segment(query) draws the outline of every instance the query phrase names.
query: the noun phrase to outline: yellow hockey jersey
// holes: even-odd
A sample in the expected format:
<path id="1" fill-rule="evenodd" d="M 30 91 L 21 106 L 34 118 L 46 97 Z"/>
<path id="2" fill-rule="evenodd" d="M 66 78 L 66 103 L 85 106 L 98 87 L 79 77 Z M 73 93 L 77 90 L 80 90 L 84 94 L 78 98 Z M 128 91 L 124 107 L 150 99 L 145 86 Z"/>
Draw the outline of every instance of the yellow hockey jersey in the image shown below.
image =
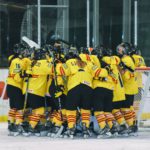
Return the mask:
<path id="1" fill-rule="evenodd" d="M 101 67 L 99 61 L 98 57 L 95 55 L 90 55 L 91 62 L 95 65 L 100 68 Z"/>
<path id="2" fill-rule="evenodd" d="M 23 66 L 23 61 L 19 58 L 14 58 L 11 63 L 9 67 L 9 71 L 7 79 L 7 84 L 17 87 L 21 89 L 22 89 L 23 81 L 21 77 L 20 76 Z"/>
<path id="3" fill-rule="evenodd" d="M 146 67 L 144 59 L 142 56 L 135 54 L 133 54 L 132 57 L 134 59 L 135 67 Z"/>
<path id="4" fill-rule="evenodd" d="M 25 57 L 25 58 L 22 59 L 23 63 L 23 70 L 27 70 L 28 66 L 31 64 L 31 60 L 30 59 Z"/>
<path id="5" fill-rule="evenodd" d="M 134 59 L 135 67 L 146 67 L 146 65 L 143 57 L 139 55 L 135 54 L 133 54 L 132 57 Z M 140 72 L 136 71 L 136 79 L 138 86 L 139 87 L 143 87 L 142 80 L 142 72 Z"/>
<path id="6" fill-rule="evenodd" d="M 91 64 L 91 60 L 90 55 L 81 53 L 79 56 L 82 60 L 83 61 L 87 63 L 89 63 L 90 62 Z"/>
<path id="7" fill-rule="evenodd" d="M 63 88 L 63 92 L 66 96 L 67 92 L 67 78 L 66 78 L 64 70 L 62 65 L 64 65 L 60 62 L 56 64 L 56 76 L 55 78 L 54 70 L 53 68 L 53 72 L 52 77 L 56 79 L 54 80 L 58 80 L 57 81 L 58 86 L 62 86 Z"/>
<path id="8" fill-rule="evenodd" d="M 117 102 L 120 101 L 125 100 L 125 91 L 121 75 L 119 71 L 118 66 L 120 62 L 120 58 L 117 56 L 113 56 L 109 57 L 111 58 L 111 65 L 113 69 L 112 70 L 113 75 L 115 79 L 116 80 L 113 80 L 114 85 L 113 98 L 113 102 Z"/>
<path id="9" fill-rule="evenodd" d="M 105 76 L 106 73 L 107 75 L 107 71 L 101 71 L 103 70 L 94 65 L 92 65 L 92 63 L 87 64 L 86 62 L 81 62 L 84 64 L 80 65 L 78 61 L 79 60 L 74 59 L 70 59 L 66 62 L 67 63 L 63 65 L 64 72 L 65 74 L 68 78 L 67 87 L 68 91 L 80 84 L 84 84 L 92 88 L 93 87 L 92 83 L 93 77 L 99 77 L 100 73 L 102 75 L 100 76 Z"/>
<path id="10" fill-rule="evenodd" d="M 67 80 L 65 76 L 64 75 L 64 71 L 62 65 L 62 64 L 63 63 L 60 62 L 56 63 L 56 67 L 55 65 L 56 69 L 55 67 L 56 73 L 56 77 L 55 76 L 54 69 L 54 65 L 52 65 L 52 75 L 49 75 L 47 79 L 47 80 L 46 95 L 50 96 L 49 89 L 51 85 L 53 79 L 55 78 L 55 80 L 57 80 L 58 87 L 59 86 L 63 86 L 64 88 L 63 94 L 64 93 L 66 96 L 67 92 L 67 87 L 66 89 Z M 51 58 L 47 61 L 51 62 L 54 60 Z"/>
<path id="11" fill-rule="evenodd" d="M 138 85 L 137 85 L 135 72 L 131 72 L 130 70 L 126 69 L 122 72 L 122 77 L 125 89 L 125 94 L 132 95 L 137 94 L 138 92 Z M 120 60 L 128 67 L 129 67 L 133 70 L 135 70 L 135 66 L 133 61 L 131 57 L 129 56 L 122 56 L 124 57 Z"/>
<path id="12" fill-rule="evenodd" d="M 93 87 L 94 89 L 98 87 L 101 87 L 106 88 L 112 90 L 114 89 L 114 87 L 112 79 L 110 75 L 111 74 L 108 74 L 107 70 L 103 68 L 101 68 L 101 70 L 103 73 L 98 76 L 100 77 L 94 77 L 93 83 Z M 98 65 L 96 66 L 101 66 L 100 62 L 97 57 L 92 57 L 94 64 Z M 105 59 L 104 61 L 106 61 Z"/>
<path id="13" fill-rule="evenodd" d="M 44 97 L 46 92 L 47 82 L 47 75 L 52 75 L 52 64 L 50 63 L 46 60 L 38 60 L 33 67 L 29 66 L 28 65 L 27 73 L 31 75 L 31 78 L 30 76 L 28 83 L 29 81 L 28 85 L 29 83 L 28 87 L 28 91 L 29 93 Z M 24 91 L 26 91 L 26 87 L 24 87 Z"/>
<path id="14" fill-rule="evenodd" d="M 52 75 L 47 75 L 47 82 L 45 95 L 50 96 L 49 89 L 50 86 L 52 82 L 52 77 L 53 79 Z M 50 55 L 46 55 L 46 59 L 48 63 L 50 63 L 54 60 L 50 57 L 48 56 Z"/>

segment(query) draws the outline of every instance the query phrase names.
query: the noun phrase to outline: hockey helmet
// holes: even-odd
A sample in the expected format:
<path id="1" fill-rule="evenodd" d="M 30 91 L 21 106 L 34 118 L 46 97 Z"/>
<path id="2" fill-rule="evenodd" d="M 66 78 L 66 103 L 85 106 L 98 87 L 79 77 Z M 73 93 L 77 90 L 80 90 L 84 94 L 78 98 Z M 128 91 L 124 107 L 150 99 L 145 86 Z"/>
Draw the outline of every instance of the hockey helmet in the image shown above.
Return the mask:
<path id="1" fill-rule="evenodd" d="M 141 53 L 140 49 L 136 46 L 132 46 L 130 51 L 128 53 L 129 55 L 138 54 L 136 55 L 141 55 Z"/>
<path id="2" fill-rule="evenodd" d="M 42 49 L 44 50 L 47 55 L 50 55 L 51 51 L 52 53 L 53 48 L 54 47 L 48 44 L 47 44 L 45 45 L 44 45 Z"/>
<path id="3" fill-rule="evenodd" d="M 126 42 L 122 42 L 124 43 L 119 44 L 116 49 L 117 54 L 120 56 L 127 55 L 131 49 L 131 44 Z"/>
<path id="4" fill-rule="evenodd" d="M 91 50 L 91 55 L 98 55 L 99 48 L 98 47 L 94 47 L 96 48 L 93 48 L 92 52 Z"/>
<path id="5" fill-rule="evenodd" d="M 66 60 L 79 57 L 79 55 L 78 51 L 76 47 L 70 47 L 69 51 L 68 52 L 65 56 L 65 58 Z"/>
<path id="6" fill-rule="evenodd" d="M 103 54 L 103 56 L 112 56 L 112 49 L 108 48 L 103 48 L 102 52 Z"/>
<path id="7" fill-rule="evenodd" d="M 42 49 L 35 49 L 34 53 L 33 54 L 33 59 L 38 60 L 45 59 L 46 57 L 46 52 Z"/>
<path id="8" fill-rule="evenodd" d="M 28 49 L 27 45 L 23 43 L 17 43 L 19 44 L 15 44 L 13 50 L 14 54 L 19 55 L 17 56 L 25 57 L 26 50 Z"/>
<path id="9" fill-rule="evenodd" d="M 81 47 L 80 49 L 80 53 L 87 54 L 89 54 L 89 51 L 87 47 Z"/>

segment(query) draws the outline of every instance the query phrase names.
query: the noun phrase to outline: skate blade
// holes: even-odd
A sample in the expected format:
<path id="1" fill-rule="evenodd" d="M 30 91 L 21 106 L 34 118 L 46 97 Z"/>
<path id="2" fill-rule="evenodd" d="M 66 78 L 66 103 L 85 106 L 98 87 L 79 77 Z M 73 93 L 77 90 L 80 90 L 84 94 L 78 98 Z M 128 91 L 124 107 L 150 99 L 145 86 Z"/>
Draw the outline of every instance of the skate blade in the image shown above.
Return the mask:
<path id="1" fill-rule="evenodd" d="M 70 139 L 74 139 L 74 136 L 72 135 L 69 136 Z"/>
<path id="2" fill-rule="evenodd" d="M 62 137 L 65 139 L 74 139 L 74 136 L 72 135 L 69 136 L 65 135 Z"/>
<path id="3" fill-rule="evenodd" d="M 65 139 L 70 138 L 68 136 L 64 135 L 63 138 Z"/>
<path id="4" fill-rule="evenodd" d="M 53 138 L 56 136 L 54 133 L 51 133 L 50 137 Z"/>
<path id="5" fill-rule="evenodd" d="M 22 133 L 16 132 L 15 133 L 14 131 L 13 136 L 15 136 L 15 137 L 20 135 Z"/>
<path id="6" fill-rule="evenodd" d="M 48 131 L 41 131 L 40 134 L 42 137 L 47 136 L 48 135 Z"/>
<path id="7" fill-rule="evenodd" d="M 28 137 L 32 135 L 28 133 L 22 133 L 23 136 Z"/>
<path id="8" fill-rule="evenodd" d="M 13 132 L 10 132 L 9 131 L 8 136 L 14 136 Z"/>
<path id="9" fill-rule="evenodd" d="M 108 136 L 103 136 L 102 139 L 108 139 L 113 138 L 112 134 L 111 136 L 106 135 Z"/>
<path id="10" fill-rule="evenodd" d="M 47 135 L 47 137 L 51 137 L 51 133 L 52 134 L 50 131 Z"/>
<path id="11" fill-rule="evenodd" d="M 98 135 L 97 138 L 99 139 L 102 138 L 100 139 L 105 139 L 112 138 L 114 136 L 109 132 L 107 133 L 102 135 Z"/>
<path id="12" fill-rule="evenodd" d="M 26 133 L 21 134 L 25 136 L 25 137 L 34 136 L 34 134 L 30 132 Z"/>
<path id="13" fill-rule="evenodd" d="M 59 135 L 58 139 L 59 138 L 63 138 L 63 135 Z"/>
<path id="14" fill-rule="evenodd" d="M 136 132 L 134 133 L 129 133 L 129 136 L 133 136 L 137 137 L 138 135 L 138 133 Z"/>
<path id="15" fill-rule="evenodd" d="M 83 134 L 83 137 L 84 139 L 88 139 L 90 136 L 85 134 L 84 136 Z"/>
<path id="16" fill-rule="evenodd" d="M 39 133 L 35 133 L 33 134 L 37 137 L 41 137 L 41 134 Z"/>
<path id="17" fill-rule="evenodd" d="M 104 135 L 100 135 L 102 136 L 97 136 L 97 139 L 108 139 L 114 137 L 112 135 L 110 136 L 106 135 L 108 136 Z"/>
<path id="18" fill-rule="evenodd" d="M 129 137 L 129 134 L 127 133 L 123 133 L 125 134 L 118 134 L 118 137 L 126 137 L 124 138 Z"/>
<path id="19" fill-rule="evenodd" d="M 118 137 L 118 133 L 117 132 L 111 135 L 113 136 L 111 137 L 115 137 L 113 138 Z"/>

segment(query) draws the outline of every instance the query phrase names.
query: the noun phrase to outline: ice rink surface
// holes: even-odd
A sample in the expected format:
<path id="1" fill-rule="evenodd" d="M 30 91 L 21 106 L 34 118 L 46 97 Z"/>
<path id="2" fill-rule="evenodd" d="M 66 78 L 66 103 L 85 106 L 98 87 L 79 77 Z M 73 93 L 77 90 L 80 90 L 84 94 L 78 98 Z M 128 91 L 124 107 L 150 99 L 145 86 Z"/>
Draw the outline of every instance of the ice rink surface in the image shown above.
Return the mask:
<path id="1" fill-rule="evenodd" d="M 139 136 L 137 137 L 120 138 L 108 139 L 72 139 L 74 140 L 68 139 L 52 139 L 48 137 L 23 137 L 19 136 L 17 137 L 13 137 L 7 136 L 7 124 L 0 123 L 0 150 L 150 150 L 150 129 L 140 129 Z"/>

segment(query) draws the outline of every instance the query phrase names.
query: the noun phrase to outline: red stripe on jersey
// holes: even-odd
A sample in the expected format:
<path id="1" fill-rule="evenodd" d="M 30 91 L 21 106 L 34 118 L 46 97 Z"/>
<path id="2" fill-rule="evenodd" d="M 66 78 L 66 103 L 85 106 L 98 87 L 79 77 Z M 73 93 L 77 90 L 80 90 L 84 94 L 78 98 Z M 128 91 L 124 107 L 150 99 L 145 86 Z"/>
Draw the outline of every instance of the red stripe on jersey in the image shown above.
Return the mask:
<path id="1" fill-rule="evenodd" d="M 60 71 L 61 75 L 65 75 L 64 69 L 61 67 L 60 66 Z"/>
<path id="2" fill-rule="evenodd" d="M 90 57 L 87 53 L 86 56 L 86 60 L 91 61 Z"/>
<path id="3" fill-rule="evenodd" d="M 95 77 L 98 77 L 101 71 L 102 70 L 98 69 L 95 74 Z"/>
<path id="4" fill-rule="evenodd" d="M 116 64 L 120 63 L 119 62 L 118 60 L 115 56 Z"/>
<path id="5" fill-rule="evenodd" d="M 38 75 L 34 75 L 33 73 L 32 78 L 38 78 L 40 76 Z"/>

